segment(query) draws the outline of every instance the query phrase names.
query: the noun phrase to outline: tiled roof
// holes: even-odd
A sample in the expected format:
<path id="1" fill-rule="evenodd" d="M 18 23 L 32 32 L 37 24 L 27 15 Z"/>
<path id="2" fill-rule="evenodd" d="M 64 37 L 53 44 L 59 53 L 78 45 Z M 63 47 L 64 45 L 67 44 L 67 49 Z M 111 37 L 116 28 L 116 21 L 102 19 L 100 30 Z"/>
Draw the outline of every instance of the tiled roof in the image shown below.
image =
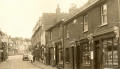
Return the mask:
<path id="1" fill-rule="evenodd" d="M 78 12 L 77 12 L 69 18 L 66 20 L 65 19 L 65 24 L 69 22 L 70 20 L 75 18 L 76 16 L 77 18 L 77 14 L 78 15 L 87 9 L 95 4 L 101 0 L 89 0 L 85 5 L 80 8 Z"/>

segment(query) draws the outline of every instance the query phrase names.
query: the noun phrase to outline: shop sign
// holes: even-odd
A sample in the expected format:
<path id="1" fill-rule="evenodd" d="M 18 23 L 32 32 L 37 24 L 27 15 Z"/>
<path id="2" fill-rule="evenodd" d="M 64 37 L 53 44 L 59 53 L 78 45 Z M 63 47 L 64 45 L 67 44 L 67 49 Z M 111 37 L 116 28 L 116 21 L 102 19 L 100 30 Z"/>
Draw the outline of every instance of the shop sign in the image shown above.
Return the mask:
<path id="1" fill-rule="evenodd" d="M 91 56 L 92 61 L 94 57 L 93 55 L 94 55 L 93 51 L 90 52 Z"/>
<path id="2" fill-rule="evenodd" d="M 89 41 L 89 43 L 93 43 L 93 34 L 91 32 L 87 37 Z"/>
<path id="3" fill-rule="evenodd" d="M 0 52 L 3 52 L 3 50 L 0 50 Z"/>
<path id="4" fill-rule="evenodd" d="M 116 26 L 114 26 L 114 33 L 116 34 L 116 38 L 119 38 L 119 28 Z"/>

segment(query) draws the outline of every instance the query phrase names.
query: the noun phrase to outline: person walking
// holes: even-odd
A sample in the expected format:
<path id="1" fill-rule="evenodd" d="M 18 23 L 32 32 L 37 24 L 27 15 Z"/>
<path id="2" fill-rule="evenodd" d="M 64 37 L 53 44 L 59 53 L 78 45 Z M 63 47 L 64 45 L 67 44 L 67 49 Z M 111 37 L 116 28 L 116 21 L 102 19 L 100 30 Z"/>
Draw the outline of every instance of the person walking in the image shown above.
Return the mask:
<path id="1" fill-rule="evenodd" d="M 33 62 L 35 62 L 35 55 L 33 55 Z"/>
<path id="2" fill-rule="evenodd" d="M 33 55 L 30 54 L 29 57 L 30 62 L 33 63 Z"/>

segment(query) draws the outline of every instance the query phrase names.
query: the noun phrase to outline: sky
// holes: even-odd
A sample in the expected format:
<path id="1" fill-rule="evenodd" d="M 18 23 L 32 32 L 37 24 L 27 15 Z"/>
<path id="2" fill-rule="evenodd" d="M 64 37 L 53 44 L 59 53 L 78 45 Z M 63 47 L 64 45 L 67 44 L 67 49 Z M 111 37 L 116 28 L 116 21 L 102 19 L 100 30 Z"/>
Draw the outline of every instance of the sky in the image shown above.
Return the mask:
<path id="1" fill-rule="evenodd" d="M 77 4 L 78 7 L 82 6 L 83 4 L 87 2 L 87 0 L 0 0 L 0 30 L 1 30 L 9 35 L 13 37 L 20 37 L 27 38 L 31 38 L 32 34 L 32 31 L 37 22 L 38 21 L 40 16 L 41 16 L 43 12 L 55 12 L 55 11 L 57 4 L 59 4 L 62 12 L 68 12 L 68 10 L 71 4 L 73 3 Z"/>

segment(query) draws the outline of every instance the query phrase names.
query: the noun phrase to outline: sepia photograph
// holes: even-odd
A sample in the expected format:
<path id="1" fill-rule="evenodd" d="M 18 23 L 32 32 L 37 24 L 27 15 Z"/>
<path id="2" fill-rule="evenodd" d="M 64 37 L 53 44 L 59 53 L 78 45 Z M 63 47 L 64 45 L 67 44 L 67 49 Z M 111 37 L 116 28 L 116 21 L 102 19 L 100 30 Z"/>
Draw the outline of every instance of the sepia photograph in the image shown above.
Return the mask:
<path id="1" fill-rule="evenodd" d="M 120 69 L 120 0 L 0 0 L 0 69 Z"/>

